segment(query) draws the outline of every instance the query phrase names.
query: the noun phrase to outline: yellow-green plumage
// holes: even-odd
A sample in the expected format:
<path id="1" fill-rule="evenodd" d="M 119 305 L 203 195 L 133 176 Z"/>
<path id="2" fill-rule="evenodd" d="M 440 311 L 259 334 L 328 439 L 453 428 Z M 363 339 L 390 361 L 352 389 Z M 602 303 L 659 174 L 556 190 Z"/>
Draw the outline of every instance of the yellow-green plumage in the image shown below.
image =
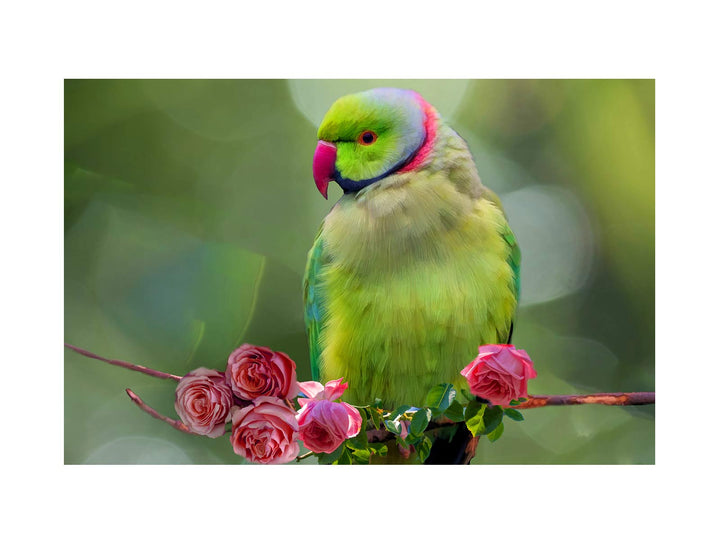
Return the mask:
<path id="1" fill-rule="evenodd" d="M 371 403 L 377 396 L 387 408 L 402 404 L 421 406 L 429 387 L 442 382 L 464 385 L 460 370 L 474 358 L 479 344 L 507 342 L 516 306 L 519 283 L 519 251 L 496 196 L 481 184 L 466 143 L 438 117 L 437 132 L 432 151 L 422 167 L 392 174 L 358 191 L 345 193 L 325 219 L 309 256 L 305 279 L 306 318 L 314 377 L 323 381 L 343 377 L 350 386 L 343 399 L 358 404 Z"/>

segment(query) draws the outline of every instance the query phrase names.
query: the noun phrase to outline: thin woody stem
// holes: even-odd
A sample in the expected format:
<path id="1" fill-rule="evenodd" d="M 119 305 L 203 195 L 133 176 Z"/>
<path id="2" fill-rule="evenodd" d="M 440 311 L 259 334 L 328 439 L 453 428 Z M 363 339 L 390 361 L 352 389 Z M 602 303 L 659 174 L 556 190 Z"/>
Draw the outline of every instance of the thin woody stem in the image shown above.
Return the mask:
<path id="1" fill-rule="evenodd" d="M 174 420 L 158 412 L 142 401 L 133 391 L 128 388 L 126 392 L 130 398 L 138 407 L 151 416 L 167 423 L 179 431 L 186 433 L 192 433 L 188 427 L 179 420 Z"/>
<path id="2" fill-rule="evenodd" d="M 600 393 L 584 395 L 532 395 L 525 401 L 510 407 L 516 409 L 526 409 L 550 406 L 558 406 L 588 404 L 596 404 L 614 406 L 647 405 L 655 403 L 655 392 L 630 392 L 626 393 Z M 108 359 L 70 344 L 64 343 L 65 347 L 87 357 L 163 379 L 182 380 L 181 376 L 155 370 L 142 366 L 118 360 Z M 187 426 L 178 420 L 174 420 L 159 413 L 145 403 L 130 389 L 126 389 L 127 394 L 136 405 L 156 419 L 162 420 L 176 429 L 185 433 L 192 433 Z M 381 427 L 379 430 L 368 430 L 368 439 L 380 441 L 392 438 L 392 434 Z M 440 418 L 428 425 L 428 430 L 445 427 L 455 423 L 445 418 Z M 299 461 L 311 456 L 312 451 L 295 459 Z M 292 408 L 292 402 L 287 403 Z"/>
<path id="3" fill-rule="evenodd" d="M 529 396 L 528 400 L 511 407 L 517 409 L 525 409 L 549 406 L 588 404 L 597 404 L 615 406 L 642 405 L 655 404 L 655 392 L 630 392 L 628 393 L 601 393 L 585 395 L 535 395 Z"/>
<path id="4" fill-rule="evenodd" d="M 65 343 L 64 346 L 84 356 L 102 361 L 107 363 L 113 365 L 140 372 L 155 377 L 165 379 L 170 379 L 178 381 L 182 379 L 180 376 L 155 370 L 142 366 L 118 360 L 108 359 L 88 351 L 67 343 Z"/>
<path id="5" fill-rule="evenodd" d="M 308 452 L 304 454 L 297 457 L 296 458 L 296 462 L 298 462 L 311 456 L 314 455 L 313 452 Z"/>
<path id="6" fill-rule="evenodd" d="M 631 392 L 627 393 L 601 393 L 585 395 L 530 395 L 527 400 L 519 404 L 506 408 L 526 409 L 550 406 L 578 405 L 583 404 L 596 404 L 614 406 L 646 405 L 655 403 L 655 392 Z M 385 442 L 394 438 L 393 434 L 382 427 L 379 429 L 367 430 L 368 440 L 372 442 Z M 435 420 L 428 425 L 426 432 L 447 427 L 456 423 L 446 418 L 442 417 Z"/>

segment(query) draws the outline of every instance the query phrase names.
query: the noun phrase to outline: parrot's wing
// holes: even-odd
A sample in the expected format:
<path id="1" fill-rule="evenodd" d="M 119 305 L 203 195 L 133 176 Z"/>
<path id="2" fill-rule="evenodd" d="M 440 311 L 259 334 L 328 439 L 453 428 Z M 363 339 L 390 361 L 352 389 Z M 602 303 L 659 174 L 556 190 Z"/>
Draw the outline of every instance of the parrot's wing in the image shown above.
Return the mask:
<path id="1" fill-rule="evenodd" d="M 516 301 L 519 303 L 520 285 L 520 266 L 521 256 L 519 247 L 513 232 L 507 223 L 502 233 L 503 237 L 510 247 L 510 253 L 507 261 L 513 271 L 513 288 Z M 511 343 L 514 326 L 514 315 L 511 323 L 506 342 L 509 344 Z"/>
<path id="2" fill-rule="evenodd" d="M 510 248 L 510 252 L 507 261 L 513 272 L 513 290 L 516 301 L 519 303 L 520 289 L 520 274 L 521 252 L 515 236 L 509 225 L 505 222 L 504 227 L 501 233 L 504 239 Z M 483 195 L 483 197 L 491 201 L 503 211 L 503 216 L 505 213 L 502 205 L 496 194 L 487 188 Z M 510 329 L 507 339 L 507 344 L 511 341 L 513 329 L 513 322 L 511 322 Z"/>
<path id="3" fill-rule="evenodd" d="M 319 381 L 319 365 L 321 352 L 320 343 L 320 331 L 325 312 L 323 292 L 322 274 L 321 270 L 327 262 L 327 256 L 322 255 L 324 242 L 322 236 L 322 225 L 309 252 L 304 278 L 304 301 L 305 311 L 304 315 L 309 344 L 312 380 Z"/>
<path id="4" fill-rule="evenodd" d="M 511 267 L 513 271 L 513 287 L 516 300 L 519 300 L 520 290 L 520 270 L 521 254 L 520 249 L 513 232 L 506 223 L 503 233 L 503 237 L 511 249 L 507 262 Z"/>

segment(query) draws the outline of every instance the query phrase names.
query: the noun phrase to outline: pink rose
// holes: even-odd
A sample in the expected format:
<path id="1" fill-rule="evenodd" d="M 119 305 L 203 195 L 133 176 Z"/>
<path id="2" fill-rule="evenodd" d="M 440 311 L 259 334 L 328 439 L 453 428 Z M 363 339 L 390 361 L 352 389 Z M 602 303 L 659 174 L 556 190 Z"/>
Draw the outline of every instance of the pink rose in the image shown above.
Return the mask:
<path id="1" fill-rule="evenodd" d="M 340 398 L 349 385 L 346 383 L 342 383 L 342 378 L 330 381 L 324 385 L 315 381 L 310 381 L 298 383 L 298 387 L 308 398 L 298 398 L 298 403 L 303 406 L 311 401 L 316 401 L 323 400 L 334 401 Z"/>
<path id="2" fill-rule="evenodd" d="M 298 424 L 295 415 L 295 411 L 282 400 L 275 397 L 259 397 L 250 405 L 242 408 L 234 407 L 232 414 L 232 425 L 231 442 L 235 453 L 254 463 L 271 464 L 279 464 L 289 462 L 296 458 L 299 452 L 299 445 L 297 441 Z"/>
<path id="3" fill-rule="evenodd" d="M 226 374 L 227 383 L 231 386 L 233 393 L 240 399 L 251 401 L 261 396 L 277 397 L 281 399 L 293 399 L 298 393 L 296 373 L 296 364 L 286 354 L 279 352 L 275 352 L 265 347 L 258 347 L 248 344 L 244 344 L 230 354 L 227 365 Z"/>
<path id="4" fill-rule="evenodd" d="M 478 356 L 460 372 L 467 379 L 472 393 L 477 396 L 488 400 L 495 405 L 507 406 L 513 400 L 523 397 L 527 397 L 527 380 L 537 376 L 531 359 L 524 350 L 517 350 L 511 345 L 480 345 Z"/>
<path id="5" fill-rule="evenodd" d="M 361 429 L 362 419 L 357 409 L 346 403 L 338 403 L 333 401 L 341 396 L 348 385 L 341 383 L 342 379 L 337 379 L 329 382 L 324 386 L 314 381 L 299 383 L 300 388 L 307 397 L 297 399 L 302 406 L 297 416 L 300 439 L 308 450 L 315 452 L 331 453 L 339 447 L 345 440 L 356 436 Z"/>
<path id="6" fill-rule="evenodd" d="M 192 432 L 214 438 L 221 436 L 225 430 L 225 425 L 229 418 L 233 400 L 232 390 L 225 381 L 225 375 L 218 371 L 201 367 L 192 371 L 181 379 L 176 388 L 175 409 L 182 421 Z"/>

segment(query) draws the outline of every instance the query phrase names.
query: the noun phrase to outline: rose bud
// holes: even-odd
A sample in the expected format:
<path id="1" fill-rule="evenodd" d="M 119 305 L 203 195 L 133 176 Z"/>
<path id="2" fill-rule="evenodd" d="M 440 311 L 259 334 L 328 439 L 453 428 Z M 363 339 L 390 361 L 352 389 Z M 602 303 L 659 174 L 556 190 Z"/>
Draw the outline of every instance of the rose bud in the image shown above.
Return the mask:
<path id="1" fill-rule="evenodd" d="M 226 370 L 226 379 L 234 394 L 242 400 L 251 401 L 261 396 L 277 397 L 281 399 L 292 399 L 298 394 L 296 371 L 296 365 L 293 360 L 283 353 L 273 351 L 265 347 L 258 347 L 248 344 L 244 344 L 230 354 Z"/>
<path id="2" fill-rule="evenodd" d="M 472 393 L 477 396 L 485 399 L 496 405 L 507 406 L 513 400 L 528 396 L 527 391 L 527 380 L 538 376 L 526 351 L 516 349 L 511 345 L 493 345 L 480 346 L 478 356 L 462 370 L 461 374 L 467 379 Z"/>
<path id="3" fill-rule="evenodd" d="M 297 415 L 300 439 L 308 450 L 315 452 L 331 453 L 339 447 L 345 440 L 356 436 L 361 429 L 362 419 L 357 409 L 350 404 L 331 401 L 340 397 L 348 385 L 340 383 L 342 379 L 331 381 L 324 386 L 314 381 L 298 384 L 307 398 L 299 398 L 299 403 L 303 406 Z"/>
<path id="4" fill-rule="evenodd" d="M 297 434 L 298 426 L 294 411 L 281 399 L 273 397 L 259 397 L 252 404 L 243 408 L 235 407 L 232 413 L 232 425 L 231 442 L 234 452 L 251 462 L 265 464 L 277 464 L 286 463 L 296 458 L 299 452 L 299 445 L 297 441 Z"/>
<path id="5" fill-rule="evenodd" d="M 224 432 L 233 404 L 233 395 L 230 386 L 226 383 L 224 374 L 218 371 L 201 367 L 192 371 L 183 377 L 178 383 L 175 394 L 175 409 L 184 424 L 194 433 L 214 438 L 221 436 Z"/>

